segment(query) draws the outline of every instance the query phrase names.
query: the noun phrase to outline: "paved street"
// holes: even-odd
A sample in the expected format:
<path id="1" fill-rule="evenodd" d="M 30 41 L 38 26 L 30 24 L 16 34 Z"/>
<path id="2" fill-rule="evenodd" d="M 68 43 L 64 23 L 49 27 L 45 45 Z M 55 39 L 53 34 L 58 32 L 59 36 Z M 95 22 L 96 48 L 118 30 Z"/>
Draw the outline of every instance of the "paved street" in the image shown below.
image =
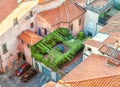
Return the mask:
<path id="1" fill-rule="evenodd" d="M 0 77 L 0 87 L 40 87 L 44 84 L 50 80 L 45 76 L 40 73 L 39 73 L 30 80 L 26 83 L 20 81 L 20 78 L 19 78 L 15 75 L 8 76 Z"/>

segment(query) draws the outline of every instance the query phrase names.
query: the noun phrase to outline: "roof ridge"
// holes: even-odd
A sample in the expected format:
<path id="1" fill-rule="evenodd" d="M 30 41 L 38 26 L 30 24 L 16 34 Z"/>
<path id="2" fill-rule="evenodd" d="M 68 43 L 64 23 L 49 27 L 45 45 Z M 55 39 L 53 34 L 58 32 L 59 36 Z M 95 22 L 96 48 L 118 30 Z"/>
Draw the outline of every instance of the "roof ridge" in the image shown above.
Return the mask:
<path id="1" fill-rule="evenodd" d="M 69 17 L 67 9 L 66 4 L 68 1 L 67 1 L 62 5 L 64 5 L 66 16 L 67 21 L 69 21 Z"/>

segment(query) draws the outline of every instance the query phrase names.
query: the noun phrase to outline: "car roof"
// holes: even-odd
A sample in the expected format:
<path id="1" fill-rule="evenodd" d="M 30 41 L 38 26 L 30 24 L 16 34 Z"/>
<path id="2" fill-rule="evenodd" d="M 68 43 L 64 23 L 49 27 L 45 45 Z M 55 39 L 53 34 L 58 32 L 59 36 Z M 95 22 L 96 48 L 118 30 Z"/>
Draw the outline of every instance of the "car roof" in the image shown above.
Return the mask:
<path id="1" fill-rule="evenodd" d="M 31 64 L 25 63 L 23 64 L 19 67 L 23 68 Z"/>

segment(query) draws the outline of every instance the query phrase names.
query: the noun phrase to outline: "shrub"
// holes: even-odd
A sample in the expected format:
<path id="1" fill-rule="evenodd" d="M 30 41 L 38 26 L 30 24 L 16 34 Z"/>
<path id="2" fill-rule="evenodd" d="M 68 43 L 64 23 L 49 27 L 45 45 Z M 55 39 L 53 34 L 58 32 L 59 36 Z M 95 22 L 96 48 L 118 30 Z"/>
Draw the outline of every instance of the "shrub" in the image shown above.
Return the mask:
<path id="1" fill-rule="evenodd" d="M 78 35 L 78 38 L 82 40 L 86 37 L 85 36 L 84 32 L 81 31 Z"/>

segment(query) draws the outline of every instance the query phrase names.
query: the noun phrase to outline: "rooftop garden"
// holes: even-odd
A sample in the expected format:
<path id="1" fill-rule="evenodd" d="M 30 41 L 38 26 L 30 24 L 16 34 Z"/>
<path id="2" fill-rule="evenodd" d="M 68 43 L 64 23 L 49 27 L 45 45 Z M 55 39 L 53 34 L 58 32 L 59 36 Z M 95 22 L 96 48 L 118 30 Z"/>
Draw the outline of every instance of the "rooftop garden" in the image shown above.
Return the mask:
<path id="1" fill-rule="evenodd" d="M 108 20 L 109 19 L 113 16 L 118 12 L 119 12 L 120 8 L 119 10 L 119 6 L 114 6 L 114 7 L 109 9 L 109 10 L 99 15 L 99 23 L 104 24 L 102 25 L 106 25 Z"/>
<path id="2" fill-rule="evenodd" d="M 31 47 L 32 55 L 36 60 L 41 62 L 54 71 L 57 71 L 58 68 L 63 68 L 61 67 L 65 65 L 64 64 L 71 61 L 76 55 L 77 54 L 82 50 L 84 46 L 83 43 L 86 39 L 86 38 L 83 32 L 80 32 L 76 38 L 74 37 L 70 34 L 68 29 L 64 28 L 60 28 L 58 29 L 52 33 L 51 33 L 44 38 L 44 39 L 40 41 L 36 44 Z"/>

